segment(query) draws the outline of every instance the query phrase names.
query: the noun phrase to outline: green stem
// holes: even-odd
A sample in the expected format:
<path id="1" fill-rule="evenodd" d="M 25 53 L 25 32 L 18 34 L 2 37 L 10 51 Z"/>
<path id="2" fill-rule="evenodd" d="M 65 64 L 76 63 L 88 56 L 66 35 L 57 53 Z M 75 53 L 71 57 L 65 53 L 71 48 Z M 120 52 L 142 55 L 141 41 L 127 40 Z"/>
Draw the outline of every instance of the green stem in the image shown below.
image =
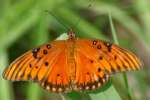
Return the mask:
<path id="1" fill-rule="evenodd" d="M 111 32 L 113 37 L 114 43 L 119 45 L 119 42 L 117 38 L 116 31 L 113 24 L 111 14 L 109 12 L 109 18 L 111 30 L 113 32 Z"/>
<path id="2" fill-rule="evenodd" d="M 119 41 L 118 41 L 116 33 L 112 20 L 111 13 L 109 11 L 109 17 L 110 25 L 112 33 L 113 39 L 115 43 L 115 44 L 119 45 Z M 128 98 L 130 100 L 132 100 L 132 98 L 129 87 L 128 80 L 126 73 L 124 72 L 122 75 L 123 78 L 125 83 L 125 87 L 127 88 L 127 92 Z"/>
<path id="3" fill-rule="evenodd" d="M 40 96 L 41 96 L 39 89 L 37 86 L 38 85 L 33 84 L 29 84 L 28 89 L 27 96 L 27 100 L 40 100 Z"/>
<path id="4" fill-rule="evenodd" d="M 1 77 L 0 78 L 0 100 L 14 100 L 14 95 L 13 91 L 12 84 L 5 80 Z M 4 50 L 0 50 L 0 65 L 1 71 L 0 69 L 0 74 L 1 76 L 6 66 L 7 64 L 8 66 L 8 56 L 5 48 Z"/>
<path id="5" fill-rule="evenodd" d="M 124 79 L 125 85 L 127 89 L 128 93 L 127 91 L 128 99 L 131 100 L 132 100 L 132 96 L 130 92 L 128 81 L 128 79 L 126 74 L 125 71 L 122 75 Z"/>

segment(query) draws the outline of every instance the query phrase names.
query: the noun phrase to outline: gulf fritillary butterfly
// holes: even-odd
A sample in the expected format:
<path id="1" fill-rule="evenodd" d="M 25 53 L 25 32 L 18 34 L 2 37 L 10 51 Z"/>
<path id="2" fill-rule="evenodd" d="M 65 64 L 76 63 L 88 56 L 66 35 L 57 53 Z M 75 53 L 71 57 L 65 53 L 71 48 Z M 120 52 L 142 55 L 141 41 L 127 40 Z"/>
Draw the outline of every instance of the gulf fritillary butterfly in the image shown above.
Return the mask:
<path id="1" fill-rule="evenodd" d="M 106 83 L 109 79 L 109 77 L 112 73 L 136 70 L 140 69 L 142 65 L 141 62 L 138 57 L 129 51 L 118 46 L 117 45 L 106 42 L 99 40 L 76 39 L 75 38 L 75 33 L 71 31 L 69 32 L 68 33 L 69 39 L 67 40 L 59 40 L 53 41 L 42 46 L 37 48 L 35 48 L 27 52 L 10 64 L 10 66 L 5 70 L 3 75 L 4 79 L 10 80 L 13 81 L 26 81 L 30 80 L 38 83 L 42 87 L 50 92 L 64 92 L 84 90 L 94 90 L 99 88 Z"/>

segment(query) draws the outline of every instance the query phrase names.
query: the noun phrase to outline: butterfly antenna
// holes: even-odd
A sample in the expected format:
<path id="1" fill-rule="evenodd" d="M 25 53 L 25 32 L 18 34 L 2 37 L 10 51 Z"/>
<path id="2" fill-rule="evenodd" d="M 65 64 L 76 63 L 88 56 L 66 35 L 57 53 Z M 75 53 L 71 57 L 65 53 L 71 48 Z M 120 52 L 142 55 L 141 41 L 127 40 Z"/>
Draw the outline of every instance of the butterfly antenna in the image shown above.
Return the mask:
<path id="1" fill-rule="evenodd" d="M 77 22 L 76 23 L 75 25 L 74 23 L 74 27 L 76 27 L 77 29 L 77 27 L 81 21 L 81 19 L 83 18 L 79 17 Z M 94 3 L 94 0 L 90 0 L 90 2 L 87 7 L 87 8 L 91 8 L 93 4 L 91 3 Z"/>
<path id="2" fill-rule="evenodd" d="M 48 10 L 46 10 L 44 11 L 48 13 L 53 17 L 64 27 L 65 31 L 68 31 L 70 28 L 64 24 L 63 23 L 57 16 L 50 11 Z"/>

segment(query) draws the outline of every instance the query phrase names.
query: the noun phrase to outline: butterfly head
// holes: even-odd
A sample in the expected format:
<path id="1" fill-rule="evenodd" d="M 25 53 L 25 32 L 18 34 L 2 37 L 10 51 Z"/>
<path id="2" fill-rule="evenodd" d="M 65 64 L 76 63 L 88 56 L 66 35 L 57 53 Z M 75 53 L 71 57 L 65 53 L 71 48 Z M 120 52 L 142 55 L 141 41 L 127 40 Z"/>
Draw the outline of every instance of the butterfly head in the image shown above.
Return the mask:
<path id="1" fill-rule="evenodd" d="M 71 40 L 75 39 L 75 34 L 72 29 L 66 34 L 68 34 L 69 40 Z"/>

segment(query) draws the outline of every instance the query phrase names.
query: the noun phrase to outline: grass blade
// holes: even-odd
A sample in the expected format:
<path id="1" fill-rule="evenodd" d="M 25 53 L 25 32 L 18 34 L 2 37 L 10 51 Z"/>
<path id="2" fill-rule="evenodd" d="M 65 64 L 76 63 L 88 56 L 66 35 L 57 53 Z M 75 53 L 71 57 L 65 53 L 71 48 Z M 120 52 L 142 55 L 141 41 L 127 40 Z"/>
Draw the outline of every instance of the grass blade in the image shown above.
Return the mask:
<path id="1" fill-rule="evenodd" d="M 119 41 L 118 41 L 116 33 L 112 20 L 111 13 L 109 11 L 109 17 L 110 25 L 113 37 L 114 42 L 119 45 Z M 130 93 L 128 82 L 127 76 L 125 72 L 122 74 L 124 79 L 125 85 L 127 89 L 128 95 L 128 99 L 131 100 L 132 100 L 132 97 Z"/>
<path id="2" fill-rule="evenodd" d="M 2 78 L 1 76 L 0 79 L 0 100 L 14 100 L 12 88 L 12 84 L 9 82 L 2 79 Z M 2 73 L 8 62 L 8 59 L 6 50 L 2 51 L 0 51 L 0 65 L 1 69 L 0 67 L 1 71 L 0 69 L 0 75 L 2 76 Z"/>

